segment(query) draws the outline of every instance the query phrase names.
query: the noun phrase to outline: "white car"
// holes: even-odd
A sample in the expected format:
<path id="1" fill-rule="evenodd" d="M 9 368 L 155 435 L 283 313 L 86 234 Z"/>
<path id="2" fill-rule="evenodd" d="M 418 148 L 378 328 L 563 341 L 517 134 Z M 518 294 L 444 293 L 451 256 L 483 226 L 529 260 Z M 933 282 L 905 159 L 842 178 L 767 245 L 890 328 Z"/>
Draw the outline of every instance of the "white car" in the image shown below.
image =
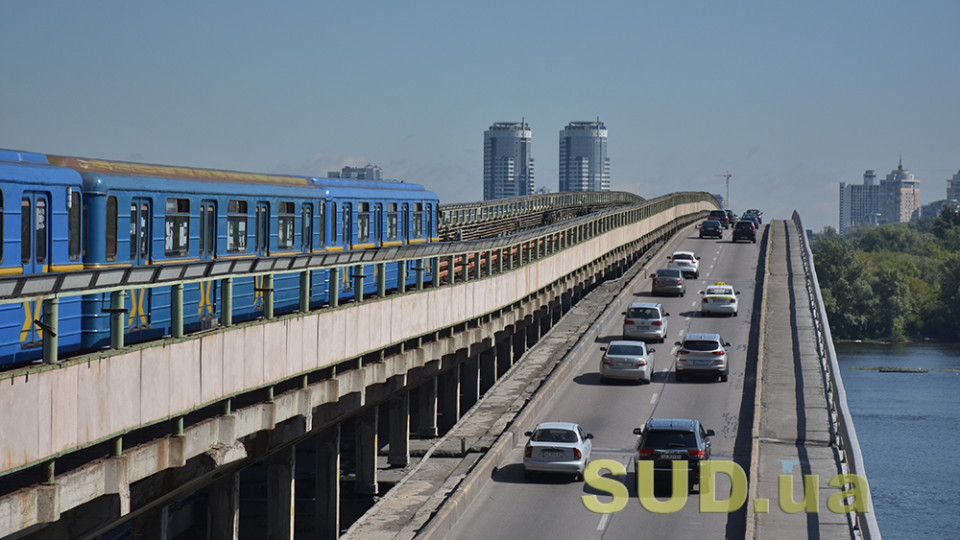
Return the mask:
<path id="1" fill-rule="evenodd" d="M 623 379 L 634 380 L 644 383 L 650 383 L 654 369 L 654 363 L 652 354 L 656 349 L 646 348 L 646 342 L 621 340 L 611 342 L 608 346 L 599 348 L 604 352 L 600 365 L 600 373 L 601 381 L 608 379 Z"/>
<path id="2" fill-rule="evenodd" d="M 667 318 L 668 314 L 660 303 L 632 303 L 627 311 L 623 312 L 624 318 L 622 329 L 623 339 L 656 340 L 663 343 L 667 333 L 668 323 Z"/>
<path id="3" fill-rule="evenodd" d="M 728 314 L 736 317 L 738 313 L 738 303 L 737 296 L 741 292 L 735 290 L 733 286 L 729 285 L 719 280 L 712 285 L 707 287 L 706 291 L 699 292 L 703 297 L 701 305 L 701 313 L 705 315 L 708 314 Z"/>
<path id="4" fill-rule="evenodd" d="M 538 424 L 533 431 L 524 433 L 530 438 L 524 449 L 523 472 L 524 478 L 528 479 L 535 472 L 572 474 L 576 480 L 582 480 L 584 470 L 590 459 L 593 435 L 585 433 L 578 424 L 566 422 L 547 422 Z"/>
<path id="5" fill-rule="evenodd" d="M 694 252 L 686 251 L 678 251 L 668 258 L 668 267 L 676 268 L 680 270 L 684 277 L 688 277 L 699 278 L 699 263 L 700 257 L 696 256 Z"/>

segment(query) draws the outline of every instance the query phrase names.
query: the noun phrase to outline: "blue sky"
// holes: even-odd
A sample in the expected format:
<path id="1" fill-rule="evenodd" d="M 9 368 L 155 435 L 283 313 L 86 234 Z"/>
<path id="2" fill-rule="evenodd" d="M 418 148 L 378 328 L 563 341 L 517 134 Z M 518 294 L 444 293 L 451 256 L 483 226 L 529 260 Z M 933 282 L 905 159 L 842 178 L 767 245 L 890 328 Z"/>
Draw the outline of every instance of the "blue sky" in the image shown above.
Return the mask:
<path id="1" fill-rule="evenodd" d="M 613 188 L 651 197 L 679 190 L 723 191 L 722 171 L 731 170 L 731 206 L 736 210 L 760 206 L 770 218 L 787 218 L 798 208 L 808 228 L 837 227 L 838 182 L 861 182 L 864 169 L 876 169 L 881 177 L 896 167 L 899 155 L 920 182 L 923 203 L 944 198 L 947 179 L 960 170 L 960 3 L 954 0 L 761 2 L 757 1 L 518 2 L 246 1 L 167 2 L 6 0 L 0 20 L 0 147 L 68 155 L 261 172 L 321 175 L 346 165 L 379 164 L 385 176 L 428 185 L 447 203 L 482 199 L 482 137 L 492 122 L 528 120 L 532 128 L 536 183 L 557 190 L 558 133 L 568 122 L 599 118 L 607 124 Z"/>

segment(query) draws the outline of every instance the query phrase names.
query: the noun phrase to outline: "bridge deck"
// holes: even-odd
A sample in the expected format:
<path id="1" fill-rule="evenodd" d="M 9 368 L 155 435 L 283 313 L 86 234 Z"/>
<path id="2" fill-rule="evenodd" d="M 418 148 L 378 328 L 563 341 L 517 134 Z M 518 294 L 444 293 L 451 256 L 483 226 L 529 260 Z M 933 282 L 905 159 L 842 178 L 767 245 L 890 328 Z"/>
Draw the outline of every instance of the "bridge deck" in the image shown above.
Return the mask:
<path id="1" fill-rule="evenodd" d="M 770 236 L 765 311 L 758 385 L 759 401 L 755 431 L 754 459 L 756 495 L 749 499 L 766 499 L 769 503 L 769 513 L 756 512 L 754 538 L 851 538 L 851 525 L 846 514 L 834 514 L 826 508 L 827 497 L 839 491 L 826 484 L 840 472 L 839 453 L 833 444 L 824 379 L 824 372 L 819 354 L 801 253 L 800 233 L 791 221 L 774 221 L 770 226 Z M 785 513 L 782 508 L 783 502 L 777 491 L 780 474 L 790 474 L 794 481 L 793 500 L 800 502 L 803 496 L 800 474 L 819 476 L 818 512 Z"/>

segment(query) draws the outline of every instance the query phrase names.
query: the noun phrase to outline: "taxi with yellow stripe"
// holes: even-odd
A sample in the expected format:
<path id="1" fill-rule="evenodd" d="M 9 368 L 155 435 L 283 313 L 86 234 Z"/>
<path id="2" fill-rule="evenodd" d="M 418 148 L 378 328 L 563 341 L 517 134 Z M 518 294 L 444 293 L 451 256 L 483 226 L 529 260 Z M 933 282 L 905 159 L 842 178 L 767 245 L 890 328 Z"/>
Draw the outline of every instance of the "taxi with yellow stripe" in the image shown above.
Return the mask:
<path id="1" fill-rule="evenodd" d="M 703 296 L 701 304 L 701 312 L 704 315 L 717 314 L 726 314 L 734 316 L 738 316 L 738 301 L 737 296 L 741 293 L 731 286 L 722 281 L 718 281 L 707 287 L 706 291 L 699 292 Z"/>

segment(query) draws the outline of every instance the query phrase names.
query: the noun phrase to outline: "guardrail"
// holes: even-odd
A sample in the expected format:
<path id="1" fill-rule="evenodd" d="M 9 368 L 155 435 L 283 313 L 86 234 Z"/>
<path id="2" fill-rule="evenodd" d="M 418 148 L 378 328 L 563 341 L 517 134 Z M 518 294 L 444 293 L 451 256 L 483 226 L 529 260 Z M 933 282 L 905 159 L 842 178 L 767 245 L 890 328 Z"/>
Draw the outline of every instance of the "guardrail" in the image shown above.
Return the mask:
<path id="1" fill-rule="evenodd" d="M 813 319 L 817 332 L 821 355 L 825 356 L 828 369 L 827 391 L 834 418 L 837 423 L 836 434 L 838 438 L 837 443 L 849 472 L 867 478 L 862 454 L 851 414 L 848 407 L 840 370 L 813 260 L 813 255 L 806 237 L 800 216 L 795 210 L 791 218 L 799 231 L 804 248 L 802 254 L 807 275 L 809 277 L 808 286 L 815 302 Z M 881 539 L 874 509 L 872 495 L 868 495 L 868 507 L 866 512 L 856 512 L 855 523 L 862 537 L 867 540 Z"/>
<path id="2" fill-rule="evenodd" d="M 633 204 L 643 202 L 644 198 L 628 192 L 563 192 L 477 202 L 449 204 L 439 206 L 440 227 L 452 227 L 517 216 L 532 212 L 537 212 L 547 209 L 596 204 Z"/>
<path id="3" fill-rule="evenodd" d="M 225 259 L 121 268 L 88 269 L 78 271 L 0 277 L 0 304 L 44 301 L 43 325 L 51 331 L 44 331 L 43 358 L 45 364 L 57 363 L 58 298 L 89 294 L 118 293 L 133 288 L 173 287 L 216 279 L 226 284 L 223 290 L 231 299 L 224 299 L 224 326 L 232 325 L 232 280 L 247 277 L 299 273 L 308 279 L 301 279 L 300 311 L 310 311 L 309 276 L 311 271 L 330 270 L 331 281 L 336 282 L 341 270 L 371 265 L 417 261 L 417 290 L 424 287 L 424 268 L 435 268 L 434 286 L 441 286 L 440 278 L 445 276 L 447 285 L 461 279 L 471 279 L 468 273 L 472 257 L 475 276 L 479 278 L 484 269 L 479 268 L 477 254 L 486 253 L 486 275 L 502 272 L 505 267 L 511 270 L 542 256 L 541 249 L 548 253 L 582 242 L 606 231 L 691 202 L 717 202 L 713 196 L 704 192 L 680 192 L 629 205 L 606 209 L 587 216 L 512 235 L 480 240 L 420 244 L 363 250 L 294 255 L 276 257 Z M 116 322 L 111 331 L 111 349 L 123 348 L 122 304 L 112 309 Z M 182 295 L 172 294 L 173 337 L 182 338 Z M 273 297 L 269 287 L 265 287 L 264 318 L 273 319 Z M 354 272 L 356 301 L 363 302 L 363 271 Z M 379 272 L 378 297 L 387 295 L 382 278 L 386 272 Z M 335 287 L 328 302 L 331 307 L 338 307 Z M 494 258 L 500 261 L 497 270 L 490 266 Z"/>

